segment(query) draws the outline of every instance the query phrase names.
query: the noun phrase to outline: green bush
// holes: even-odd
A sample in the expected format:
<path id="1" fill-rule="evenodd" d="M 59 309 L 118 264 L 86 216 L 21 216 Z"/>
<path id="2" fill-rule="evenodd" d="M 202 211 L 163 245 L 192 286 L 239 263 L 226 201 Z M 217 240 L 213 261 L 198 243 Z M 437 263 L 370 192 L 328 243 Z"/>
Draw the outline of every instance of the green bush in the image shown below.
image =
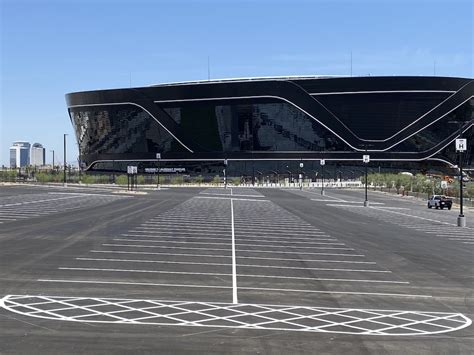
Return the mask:
<path id="1" fill-rule="evenodd" d="M 171 180 L 171 184 L 175 185 L 179 185 L 183 184 L 184 181 L 183 176 L 179 175 L 175 175 L 177 176 L 173 176 Z"/>
<path id="2" fill-rule="evenodd" d="M 215 175 L 212 180 L 212 184 L 213 184 L 217 185 L 221 183 L 221 177 L 219 175 Z"/>

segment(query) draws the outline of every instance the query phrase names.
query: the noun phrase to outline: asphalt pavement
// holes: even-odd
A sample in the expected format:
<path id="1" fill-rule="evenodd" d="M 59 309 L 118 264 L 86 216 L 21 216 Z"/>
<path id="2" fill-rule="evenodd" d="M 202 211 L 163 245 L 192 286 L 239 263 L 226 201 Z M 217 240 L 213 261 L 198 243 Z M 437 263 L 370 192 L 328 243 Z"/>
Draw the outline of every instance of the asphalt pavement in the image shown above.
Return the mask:
<path id="1" fill-rule="evenodd" d="M 174 188 L 148 191 L 144 195 L 120 194 L 110 189 L 10 186 L 0 188 L 0 353 L 194 353 L 225 353 L 338 354 L 348 351 L 359 354 L 470 354 L 473 348 L 473 287 L 474 215 L 467 210 L 468 228 L 456 227 L 457 210 L 428 210 L 424 201 L 369 191 L 370 207 L 363 207 L 364 190 L 327 189 L 324 197 L 318 189 L 198 188 Z"/>

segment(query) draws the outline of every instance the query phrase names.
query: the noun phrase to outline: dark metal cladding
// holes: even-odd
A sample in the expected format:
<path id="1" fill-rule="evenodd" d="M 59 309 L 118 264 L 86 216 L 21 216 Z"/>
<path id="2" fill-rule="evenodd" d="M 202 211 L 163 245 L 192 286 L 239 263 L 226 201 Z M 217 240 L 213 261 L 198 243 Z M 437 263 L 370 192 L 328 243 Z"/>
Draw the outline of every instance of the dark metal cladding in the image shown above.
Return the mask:
<path id="1" fill-rule="evenodd" d="M 455 165 L 456 156 L 452 142 L 459 134 L 460 126 L 449 122 L 458 121 L 465 137 L 474 138 L 474 80 L 465 78 L 425 77 L 288 77 L 221 80 L 167 84 L 147 87 L 67 93 L 66 100 L 70 116 L 80 148 L 81 160 L 88 169 L 107 170 L 122 170 L 126 162 L 154 162 L 159 152 L 165 165 L 221 162 L 224 158 L 235 163 L 254 162 L 314 160 L 324 159 L 349 164 L 360 162 L 366 150 L 374 162 L 419 162 L 433 160 Z M 472 165 L 473 148 L 464 155 L 464 165 Z"/>

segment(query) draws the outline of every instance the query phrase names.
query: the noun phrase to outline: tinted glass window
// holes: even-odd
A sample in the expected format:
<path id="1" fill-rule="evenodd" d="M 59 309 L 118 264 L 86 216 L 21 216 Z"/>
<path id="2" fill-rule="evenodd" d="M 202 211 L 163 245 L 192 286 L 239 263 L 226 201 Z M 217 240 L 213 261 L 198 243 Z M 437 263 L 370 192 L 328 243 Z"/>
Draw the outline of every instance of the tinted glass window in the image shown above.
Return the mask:
<path id="1" fill-rule="evenodd" d="M 181 145 L 175 141 L 171 135 L 164 129 L 149 115 L 140 108 L 133 105 L 118 105 L 116 106 L 107 106 L 88 108 L 78 108 L 70 109 L 70 115 L 81 150 L 81 154 L 108 153 L 138 153 L 157 152 L 180 151 Z"/>
<path id="2" fill-rule="evenodd" d="M 346 151 L 351 150 L 347 145 L 316 121 L 297 108 L 287 103 L 274 100 L 254 100 L 249 102 L 230 100 L 226 101 L 202 102 L 181 102 L 166 106 L 161 104 L 165 111 L 182 127 L 187 131 L 192 131 L 194 139 L 203 151 L 323 151 Z"/>

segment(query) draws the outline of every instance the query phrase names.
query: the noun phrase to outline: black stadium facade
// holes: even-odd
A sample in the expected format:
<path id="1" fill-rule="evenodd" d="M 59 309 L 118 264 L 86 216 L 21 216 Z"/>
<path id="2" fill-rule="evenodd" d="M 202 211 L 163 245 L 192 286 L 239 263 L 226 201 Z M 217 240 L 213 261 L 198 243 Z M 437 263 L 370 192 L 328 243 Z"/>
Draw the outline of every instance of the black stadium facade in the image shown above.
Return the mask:
<path id="1" fill-rule="evenodd" d="M 160 167 L 184 168 L 190 174 L 210 174 L 221 171 L 224 161 L 228 161 L 228 172 L 233 175 L 282 173 L 296 169 L 302 160 L 306 169 L 318 169 L 320 159 L 325 159 L 328 165 L 338 168 L 361 165 L 364 153 L 370 155 L 370 167 L 402 169 L 450 166 L 458 163 L 453 143 L 462 130 L 463 137 L 468 139 L 469 149 L 463 156 L 463 166 L 473 167 L 474 123 L 474 80 L 466 78 L 436 77 L 279 77 L 272 78 L 232 79 L 166 84 L 156 86 L 70 93 L 66 97 L 70 117 L 79 143 L 81 164 L 89 170 L 102 171 L 125 171 L 127 165 L 137 165 L 141 171 L 157 165 L 156 153 L 161 153 Z"/>

